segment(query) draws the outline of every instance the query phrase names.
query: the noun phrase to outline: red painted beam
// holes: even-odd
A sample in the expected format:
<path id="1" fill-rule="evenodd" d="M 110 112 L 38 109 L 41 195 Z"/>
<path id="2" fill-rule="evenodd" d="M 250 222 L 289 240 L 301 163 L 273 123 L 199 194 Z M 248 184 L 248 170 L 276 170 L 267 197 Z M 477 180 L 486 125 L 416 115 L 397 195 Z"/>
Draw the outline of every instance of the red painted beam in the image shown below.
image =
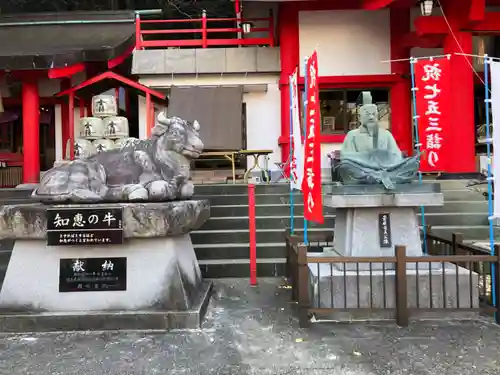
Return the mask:
<path id="1" fill-rule="evenodd" d="M 415 32 L 411 32 L 400 36 L 396 38 L 394 44 L 399 48 L 412 48 L 416 47 L 421 48 L 439 48 L 443 46 L 444 40 L 444 35 L 438 35 L 420 36 Z"/>
<path id="2" fill-rule="evenodd" d="M 468 17 L 469 21 L 474 22 L 478 22 L 484 20 L 486 13 L 486 0 L 471 0 L 471 4 L 469 9 L 469 13 Z"/>
<path id="3" fill-rule="evenodd" d="M 81 63 L 79 63 L 66 67 L 56 68 L 52 68 L 48 70 L 48 76 L 50 79 L 54 79 L 63 78 L 69 77 L 77 73 L 81 72 L 85 70 L 85 64 Z"/>
<path id="4" fill-rule="evenodd" d="M 420 16 L 415 19 L 414 24 L 416 33 L 418 36 L 435 35 L 446 35 L 449 30 L 445 20 L 442 16 Z"/>
<path id="5" fill-rule="evenodd" d="M 466 29 L 470 31 L 481 32 L 496 32 L 500 31 L 500 12 L 489 12 L 485 14 L 484 20 L 476 23 L 471 23 Z"/>
<path id="6" fill-rule="evenodd" d="M 367 10 L 377 10 L 385 8 L 393 3 L 396 0 L 363 0 L 361 7 L 362 9 Z"/>

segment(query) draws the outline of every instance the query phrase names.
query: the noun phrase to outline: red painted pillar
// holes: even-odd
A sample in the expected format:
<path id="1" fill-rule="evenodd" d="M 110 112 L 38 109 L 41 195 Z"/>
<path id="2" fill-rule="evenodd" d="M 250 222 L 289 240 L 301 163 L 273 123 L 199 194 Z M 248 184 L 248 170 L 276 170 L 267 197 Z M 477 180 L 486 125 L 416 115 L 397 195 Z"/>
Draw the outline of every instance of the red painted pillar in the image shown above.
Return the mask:
<path id="1" fill-rule="evenodd" d="M 401 150 L 411 154 L 413 147 L 413 135 L 412 131 L 413 127 L 411 115 L 411 83 L 409 78 L 405 78 L 403 76 L 409 77 L 410 73 L 410 65 L 409 61 L 398 61 L 391 63 L 391 72 L 398 75 L 398 82 L 394 84 L 390 91 L 391 123 L 391 131 Z M 398 41 L 398 36 L 404 35 L 410 32 L 410 9 L 406 9 L 390 8 L 390 15 L 391 49 L 391 60 L 404 59 L 408 59 L 410 54 L 410 48 L 404 47 Z"/>
<path id="2" fill-rule="evenodd" d="M 39 130 L 39 101 L 38 84 L 37 80 L 31 77 L 26 77 L 22 84 L 22 105 L 23 127 L 23 183 L 35 183 L 39 182 L 40 174 Z"/>
<path id="3" fill-rule="evenodd" d="M 451 54 L 451 93 L 452 107 L 450 131 L 448 135 L 449 155 L 446 173 L 464 173 L 476 171 L 475 154 L 475 128 L 474 105 L 474 75 L 471 57 L 454 54 L 458 53 L 473 54 L 472 33 L 460 31 L 467 22 L 471 0 L 461 2 L 461 6 L 457 6 L 456 1 L 452 0 L 442 0 L 442 4 L 449 24 L 453 32 L 446 36 L 444 44 L 444 54 Z"/>
<path id="4" fill-rule="evenodd" d="M 67 151 L 66 150 L 69 137 L 69 106 L 67 102 L 64 102 L 61 106 L 61 122 L 62 132 L 61 130 L 62 138 L 62 143 L 63 159 L 66 159 L 66 155 Z M 61 80 L 61 91 L 71 88 L 71 80 L 67 78 Z"/>
<path id="5" fill-rule="evenodd" d="M 448 141 L 450 156 L 446 172 L 451 173 L 464 173 L 476 171 L 475 154 L 475 128 L 474 105 L 474 74 L 471 66 L 472 62 L 470 57 L 458 55 L 452 55 L 451 60 L 451 85 L 452 107 L 450 132 Z M 447 54 L 459 53 L 472 54 L 472 34 L 469 32 L 457 32 L 453 35 L 448 35 L 445 40 L 444 51 Z M 456 37 L 460 46 L 457 44 Z"/>
<path id="6" fill-rule="evenodd" d="M 281 103 L 281 135 L 279 141 L 281 148 L 281 154 L 282 162 L 286 162 L 289 158 L 290 148 L 290 97 L 288 80 L 290 76 L 299 63 L 299 26 L 298 9 L 291 3 L 280 3 L 278 21 L 278 30 L 280 45 L 281 70 L 280 79 Z"/>

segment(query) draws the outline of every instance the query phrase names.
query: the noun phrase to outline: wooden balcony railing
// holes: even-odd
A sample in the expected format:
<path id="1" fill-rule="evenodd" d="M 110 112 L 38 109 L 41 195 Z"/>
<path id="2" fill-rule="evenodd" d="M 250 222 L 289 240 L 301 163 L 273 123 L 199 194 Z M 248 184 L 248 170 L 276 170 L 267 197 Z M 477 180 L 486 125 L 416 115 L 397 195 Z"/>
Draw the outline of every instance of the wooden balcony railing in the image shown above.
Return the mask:
<path id="1" fill-rule="evenodd" d="M 153 49 L 175 47 L 198 47 L 202 48 L 232 46 L 274 46 L 274 20 L 272 12 L 265 18 L 251 18 L 247 19 L 227 18 L 208 18 L 204 11 L 202 17 L 197 19 L 142 20 L 138 14 L 136 18 L 136 50 L 147 49 Z M 252 25 L 249 33 L 244 33 L 243 26 L 246 22 Z"/>

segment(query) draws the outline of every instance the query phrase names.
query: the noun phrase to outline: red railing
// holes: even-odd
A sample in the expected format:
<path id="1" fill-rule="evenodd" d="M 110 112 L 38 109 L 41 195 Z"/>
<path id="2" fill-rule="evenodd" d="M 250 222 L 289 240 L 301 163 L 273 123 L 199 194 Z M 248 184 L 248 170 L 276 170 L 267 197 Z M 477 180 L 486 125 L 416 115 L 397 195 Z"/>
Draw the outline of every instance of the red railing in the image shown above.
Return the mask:
<path id="1" fill-rule="evenodd" d="M 274 46 L 274 19 L 271 11 L 269 17 L 263 18 L 251 18 L 247 19 L 229 18 L 207 18 L 204 12 L 201 18 L 195 19 L 144 20 L 141 20 L 139 14 L 136 18 L 136 49 L 178 47 L 198 47 L 205 48 L 209 47 L 238 46 L 256 46 L 261 45 L 270 46 Z M 250 32 L 245 33 L 243 29 L 244 24 L 256 25 L 250 27 Z M 216 38 L 217 34 L 233 34 L 233 37 L 221 38 Z M 192 38 L 178 39 L 180 35 L 187 35 L 192 33 Z M 231 25 L 231 27 L 218 27 L 224 24 Z M 174 28 L 179 25 L 186 26 L 186 28 Z M 255 37 L 256 34 L 264 34 L 264 36 Z"/>

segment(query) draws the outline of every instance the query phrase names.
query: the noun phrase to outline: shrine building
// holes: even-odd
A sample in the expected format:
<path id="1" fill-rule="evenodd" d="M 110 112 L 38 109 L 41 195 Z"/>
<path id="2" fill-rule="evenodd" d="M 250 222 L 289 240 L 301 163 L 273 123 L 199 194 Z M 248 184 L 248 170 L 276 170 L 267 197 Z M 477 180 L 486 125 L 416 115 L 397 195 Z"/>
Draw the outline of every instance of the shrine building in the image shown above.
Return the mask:
<path id="1" fill-rule="evenodd" d="M 339 148 L 347 132 L 357 126 L 357 100 L 361 91 L 371 91 L 375 102 L 379 108 L 381 125 L 391 130 L 400 148 L 410 154 L 413 147 L 412 99 L 409 57 L 451 55 L 453 111 L 450 115 L 452 127 L 444 136 L 452 157 L 443 172 L 458 174 L 478 171 L 476 148 L 485 120 L 484 108 L 483 59 L 467 55 L 500 56 L 500 0 L 443 0 L 425 1 L 405 0 L 257 1 L 242 0 L 239 4 L 241 12 L 240 30 L 230 38 L 222 35 L 218 20 L 202 19 L 192 21 L 203 25 L 198 34 L 187 40 L 179 39 L 180 34 L 160 34 L 161 30 L 168 28 L 168 19 L 156 24 L 151 21 L 138 27 L 138 42 L 134 56 L 133 72 L 143 84 L 168 93 L 177 113 L 203 118 L 202 125 L 208 127 L 207 146 L 217 148 L 224 145 L 228 148 L 272 149 L 271 162 L 287 161 L 289 154 L 289 76 L 298 65 L 301 71 L 299 82 L 303 87 L 304 58 L 317 48 L 319 63 L 319 82 L 322 113 L 322 168 L 328 174 L 329 162 L 327 154 Z"/>
<path id="2" fill-rule="evenodd" d="M 154 111 L 164 110 L 169 97 L 168 114 L 200 121 L 205 150 L 272 150 L 270 168 L 289 159 L 290 97 L 288 79 L 297 66 L 300 70 L 299 85 L 304 85 L 304 60 L 315 48 L 318 52 L 321 111 L 321 150 L 324 179 L 329 178 L 329 153 L 339 149 L 347 132 L 358 126 L 358 96 L 363 91 L 371 91 L 374 101 L 378 106 L 381 126 L 391 130 L 400 148 L 410 154 L 413 146 L 412 102 L 410 57 L 451 55 L 451 65 L 453 110 L 450 114 L 452 126 L 444 137 L 452 156 L 442 172 L 453 174 L 477 172 L 481 133 L 485 123 L 483 72 L 483 54 L 500 57 L 500 0 L 328 0 L 277 1 L 257 0 L 236 0 L 234 18 L 213 18 L 205 13 L 196 19 L 164 19 L 160 16 L 147 17 L 133 11 L 93 12 L 0 16 L 0 104 L 0 187 L 14 186 L 20 183 L 37 183 L 42 172 L 70 154 L 79 118 L 89 115 L 90 96 L 106 92 L 115 93 L 122 114 L 129 119 L 131 136 L 146 138 L 154 121 Z"/>

